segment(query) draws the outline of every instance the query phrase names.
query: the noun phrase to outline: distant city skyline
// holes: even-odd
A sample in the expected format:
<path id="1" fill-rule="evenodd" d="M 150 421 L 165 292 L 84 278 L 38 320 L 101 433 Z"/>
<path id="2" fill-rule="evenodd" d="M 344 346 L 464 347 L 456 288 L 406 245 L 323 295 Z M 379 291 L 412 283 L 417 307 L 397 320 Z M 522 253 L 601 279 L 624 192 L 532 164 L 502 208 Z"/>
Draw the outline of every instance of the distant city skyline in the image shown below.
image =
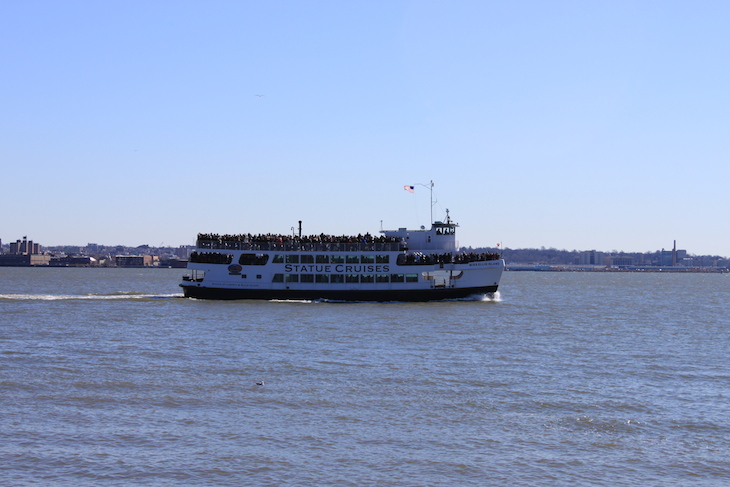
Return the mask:
<path id="1" fill-rule="evenodd" d="M 253 2 L 178 3 L 130 1 L 122 4 L 73 0 L 66 2 L 1 2 L 4 29 L 0 30 L 0 86 L 1 234 L 9 241 L 26 235 L 45 245 L 82 245 L 93 241 L 127 246 L 192 244 L 197 233 L 286 233 L 302 219 L 305 234 L 354 234 L 430 224 L 429 182 L 435 181 L 433 219 L 443 219 L 447 211 L 461 225 L 456 236 L 462 246 L 485 247 L 501 242 L 507 247 L 643 252 L 669 247 L 674 240 L 694 255 L 730 255 L 730 227 L 726 224 L 730 109 L 730 67 L 725 63 L 730 2 L 699 2 L 506 2 L 495 1 Z"/>
<path id="2" fill-rule="evenodd" d="M 90 242 L 86 244 L 72 244 L 46 245 L 23 236 L 27 239 L 28 244 L 44 251 L 48 249 L 79 249 L 88 253 L 99 253 L 100 249 L 119 248 L 132 249 L 148 247 L 155 249 L 164 249 L 195 248 L 195 243 L 175 245 L 171 244 L 157 246 L 146 243 L 135 245 L 111 244 L 96 242 Z M 635 254 L 640 253 L 671 252 L 673 247 L 667 248 L 663 247 L 644 251 L 629 251 L 621 249 L 595 249 L 559 248 L 542 246 L 521 248 L 504 246 L 500 242 L 491 245 L 473 246 L 462 246 L 462 248 L 488 248 L 500 251 L 521 251 L 534 249 L 543 251 L 554 250 L 562 252 L 596 253 L 608 255 L 621 254 Z M 0 243 L 4 248 L 8 248 L 13 252 L 13 245 L 22 250 L 25 246 L 22 239 L 8 240 L 0 238 Z M 716 256 L 728 260 L 728 255 L 718 254 L 705 254 L 695 253 L 690 250 L 677 248 L 678 252 L 683 256 Z"/>

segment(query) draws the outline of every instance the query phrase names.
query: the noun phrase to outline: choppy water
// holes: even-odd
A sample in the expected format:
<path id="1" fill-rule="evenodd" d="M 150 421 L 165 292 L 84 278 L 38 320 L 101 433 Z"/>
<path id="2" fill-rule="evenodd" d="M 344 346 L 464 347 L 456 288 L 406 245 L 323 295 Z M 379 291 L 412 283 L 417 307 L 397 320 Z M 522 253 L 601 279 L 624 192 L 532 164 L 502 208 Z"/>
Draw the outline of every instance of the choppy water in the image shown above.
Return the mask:
<path id="1" fill-rule="evenodd" d="M 182 299 L 177 287 L 182 270 L 0 268 L 0 485 L 123 486 L 353 485 L 404 486 L 529 485 L 644 486 L 689 485 L 718 486 L 730 484 L 730 275 L 599 274 L 508 272 L 503 277 L 500 300 L 409 304 L 250 302 L 213 302 Z"/>

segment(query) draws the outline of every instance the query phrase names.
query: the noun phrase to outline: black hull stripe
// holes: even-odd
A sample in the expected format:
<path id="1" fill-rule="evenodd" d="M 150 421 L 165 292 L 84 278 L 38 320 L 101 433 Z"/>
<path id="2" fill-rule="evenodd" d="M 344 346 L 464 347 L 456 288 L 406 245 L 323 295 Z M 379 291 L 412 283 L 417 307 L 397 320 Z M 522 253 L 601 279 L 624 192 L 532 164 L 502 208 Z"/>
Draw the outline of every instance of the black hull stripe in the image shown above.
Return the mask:
<path id="1" fill-rule="evenodd" d="M 228 300 L 256 299 L 267 300 L 277 299 L 284 300 L 317 300 L 321 299 L 339 301 L 374 301 L 378 302 L 401 301 L 420 302 L 464 298 L 475 295 L 493 293 L 497 291 L 498 285 L 470 288 L 449 288 L 410 290 L 373 290 L 369 291 L 355 290 L 274 290 L 228 289 L 186 286 L 182 286 L 185 297 L 201 299 Z"/>

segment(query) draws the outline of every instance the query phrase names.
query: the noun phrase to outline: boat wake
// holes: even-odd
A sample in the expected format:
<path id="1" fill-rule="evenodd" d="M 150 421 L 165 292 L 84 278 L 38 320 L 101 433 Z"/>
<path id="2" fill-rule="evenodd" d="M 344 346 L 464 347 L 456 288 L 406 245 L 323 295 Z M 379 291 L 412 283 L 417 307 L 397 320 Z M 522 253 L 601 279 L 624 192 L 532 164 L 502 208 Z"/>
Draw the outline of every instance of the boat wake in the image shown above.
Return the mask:
<path id="1" fill-rule="evenodd" d="M 0 301 L 53 301 L 76 300 L 94 301 L 99 300 L 146 300 L 169 299 L 175 299 L 183 297 L 182 293 L 166 294 L 150 294 L 130 292 L 114 292 L 116 293 L 104 294 L 68 295 L 42 294 L 0 294 Z"/>
<path id="2" fill-rule="evenodd" d="M 499 291 L 498 292 L 483 294 L 476 294 L 461 298 L 448 299 L 431 301 L 429 302 L 451 302 L 455 301 L 478 302 L 501 302 L 502 300 Z M 297 300 L 293 299 L 289 300 L 285 299 L 275 299 L 269 300 L 269 302 L 284 303 L 296 303 L 313 304 L 324 303 L 341 304 L 356 303 L 373 304 L 373 301 L 347 300 L 343 300 L 323 299 L 305 300 Z M 397 303 L 406 303 L 410 301 L 395 301 L 381 301 L 380 304 Z"/>
<path id="3" fill-rule="evenodd" d="M 474 300 L 478 301 L 491 302 L 502 302 L 502 300 L 501 295 L 499 291 L 497 291 L 493 293 L 484 294 L 480 295 L 476 295 L 475 298 L 479 298 Z"/>

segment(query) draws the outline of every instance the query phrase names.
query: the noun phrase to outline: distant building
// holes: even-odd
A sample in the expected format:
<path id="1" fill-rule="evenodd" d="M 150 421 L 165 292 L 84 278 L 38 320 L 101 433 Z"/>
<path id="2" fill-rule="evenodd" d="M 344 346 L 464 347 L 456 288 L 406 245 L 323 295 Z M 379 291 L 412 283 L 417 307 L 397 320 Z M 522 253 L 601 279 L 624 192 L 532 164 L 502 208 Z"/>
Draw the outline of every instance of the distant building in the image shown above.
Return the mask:
<path id="1" fill-rule="evenodd" d="M 41 253 L 41 248 L 40 244 L 35 243 L 31 240 L 27 240 L 27 236 L 23 236 L 23 240 L 18 240 L 9 244 L 9 253 L 17 255 L 33 255 Z"/>
<path id="2" fill-rule="evenodd" d="M 152 255 L 117 255 L 115 258 L 115 263 L 117 267 L 148 267 L 153 265 L 154 259 Z"/>
<path id="3" fill-rule="evenodd" d="M 42 266 L 49 265 L 50 259 L 50 255 L 38 254 L 33 255 L 25 254 L 2 254 L 0 257 L 0 266 Z"/>
<path id="4" fill-rule="evenodd" d="M 49 264 L 50 266 L 65 267 L 83 267 L 98 266 L 99 262 L 94 258 L 90 256 L 75 255 L 63 256 L 52 257 Z"/>
<path id="5" fill-rule="evenodd" d="M 634 265 L 634 261 L 633 257 L 629 256 L 610 256 L 611 267 L 628 267 Z"/>
<path id="6" fill-rule="evenodd" d="M 676 247 L 676 239 L 672 250 L 668 250 L 662 249 L 660 253 L 660 260 L 659 265 L 665 267 L 673 266 L 682 265 L 682 261 L 687 257 L 687 250 L 678 250 Z"/>
<path id="7" fill-rule="evenodd" d="M 48 265 L 50 260 L 50 256 L 41 254 L 41 246 L 24 236 L 22 240 L 18 240 L 9 244 L 9 253 L 0 255 L 0 266 L 41 266 Z"/>
<path id="8" fill-rule="evenodd" d="M 183 245 L 185 246 L 180 246 L 176 249 L 174 250 L 174 254 L 178 256 L 179 258 L 184 259 L 188 259 L 190 255 L 190 254 L 195 248 L 195 246 Z"/>
<path id="9" fill-rule="evenodd" d="M 585 251 L 581 252 L 580 251 L 578 265 L 604 265 L 604 256 L 603 252 L 593 250 L 589 251 Z"/>

